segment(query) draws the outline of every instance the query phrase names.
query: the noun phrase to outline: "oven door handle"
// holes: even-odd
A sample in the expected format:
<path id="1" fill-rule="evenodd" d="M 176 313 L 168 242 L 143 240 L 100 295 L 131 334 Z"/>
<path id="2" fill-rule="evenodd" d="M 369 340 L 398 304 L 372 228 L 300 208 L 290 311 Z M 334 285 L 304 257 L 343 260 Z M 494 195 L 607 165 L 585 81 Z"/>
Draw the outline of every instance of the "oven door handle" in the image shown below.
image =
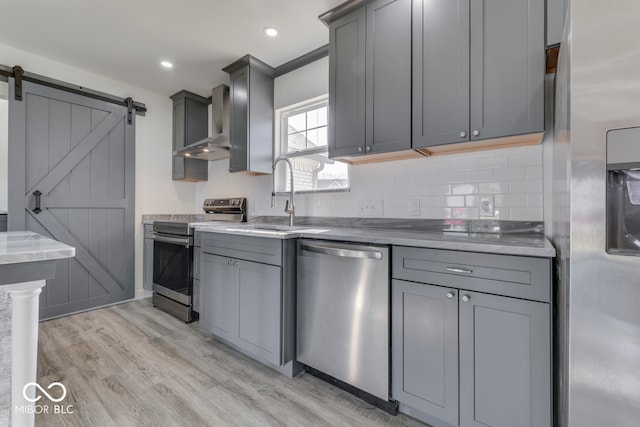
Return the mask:
<path id="1" fill-rule="evenodd" d="M 156 241 L 165 243 L 183 245 L 187 248 L 191 246 L 191 237 L 172 237 L 156 234 L 154 232 L 153 240 Z"/>

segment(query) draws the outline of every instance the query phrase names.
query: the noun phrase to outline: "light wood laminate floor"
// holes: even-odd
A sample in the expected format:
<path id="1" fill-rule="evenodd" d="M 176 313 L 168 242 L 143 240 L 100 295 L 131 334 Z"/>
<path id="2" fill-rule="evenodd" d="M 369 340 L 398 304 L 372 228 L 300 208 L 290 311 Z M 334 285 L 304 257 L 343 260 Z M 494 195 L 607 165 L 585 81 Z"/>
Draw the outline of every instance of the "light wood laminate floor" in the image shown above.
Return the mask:
<path id="1" fill-rule="evenodd" d="M 73 406 L 73 414 L 40 414 L 36 416 L 36 426 L 119 426 L 311 426 L 425 426 L 419 422 L 402 414 L 394 417 L 308 374 L 289 379 L 239 353 L 216 340 L 193 324 L 188 325 L 153 307 L 150 300 L 140 300 L 44 322 L 39 327 L 38 383 L 44 387 L 55 381 L 63 382 L 69 394 L 60 404 Z"/>

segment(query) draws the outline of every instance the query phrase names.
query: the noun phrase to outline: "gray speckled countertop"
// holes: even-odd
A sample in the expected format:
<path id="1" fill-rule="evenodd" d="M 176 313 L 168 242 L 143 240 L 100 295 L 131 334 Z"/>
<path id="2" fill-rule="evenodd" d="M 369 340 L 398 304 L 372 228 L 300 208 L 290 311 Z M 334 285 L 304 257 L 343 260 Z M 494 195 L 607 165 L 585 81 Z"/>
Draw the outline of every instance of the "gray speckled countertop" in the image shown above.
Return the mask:
<path id="1" fill-rule="evenodd" d="M 38 234 L 28 231 L 0 232 L 0 265 L 68 258 L 75 256 L 75 248 Z"/>
<path id="2" fill-rule="evenodd" d="M 312 238 L 326 240 L 335 240 L 362 243 L 396 245 L 439 249 L 539 257 L 555 257 L 556 253 L 555 249 L 547 238 L 539 234 L 503 234 L 454 232 L 441 232 L 376 228 L 311 226 L 305 227 L 295 227 L 289 231 L 270 231 L 255 229 L 255 224 L 237 224 L 223 225 L 204 222 L 194 222 L 189 225 L 199 231 L 281 239 L 298 238 Z"/>

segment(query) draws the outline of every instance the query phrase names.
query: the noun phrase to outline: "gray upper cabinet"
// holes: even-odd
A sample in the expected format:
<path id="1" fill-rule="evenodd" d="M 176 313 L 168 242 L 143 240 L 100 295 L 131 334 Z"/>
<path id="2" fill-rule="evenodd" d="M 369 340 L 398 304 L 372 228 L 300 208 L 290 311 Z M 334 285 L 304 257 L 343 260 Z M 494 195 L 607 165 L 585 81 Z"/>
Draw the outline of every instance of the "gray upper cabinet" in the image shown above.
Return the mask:
<path id="1" fill-rule="evenodd" d="M 329 157 L 344 157 L 406 150 L 411 148 L 411 0 L 377 0 L 329 23 L 330 34 L 329 53 L 330 72 L 329 85 Z"/>
<path id="2" fill-rule="evenodd" d="M 183 90 L 171 96 L 173 103 L 173 152 L 207 137 L 208 135 L 208 110 L 209 100 L 196 94 Z M 208 178 L 208 161 L 197 159 L 190 159 L 183 157 L 173 156 L 172 178 L 175 180 L 196 181 L 206 181 Z"/>
<path id="3" fill-rule="evenodd" d="M 274 102 L 274 69 L 251 55 L 247 55 L 222 70 L 230 74 L 230 162 L 229 171 L 263 174 L 268 174 L 272 173 Z"/>
<path id="4" fill-rule="evenodd" d="M 542 132 L 544 128 L 545 20 L 545 0 L 485 0 L 481 2 L 466 0 L 433 0 L 426 9 L 423 2 L 413 2 L 413 77 L 414 87 L 413 110 L 413 147 L 417 148 Z"/>
<path id="5" fill-rule="evenodd" d="M 547 47 L 553 47 L 559 45 L 561 42 L 563 31 L 566 8 L 566 0 L 547 0 Z"/>
<path id="6" fill-rule="evenodd" d="M 421 1 L 413 2 L 413 146 L 417 148 L 421 147 L 468 141 L 469 111 L 469 0 L 437 0 L 429 2 L 428 7 Z"/>
<path id="7" fill-rule="evenodd" d="M 460 291 L 460 426 L 485 427 L 549 427 L 551 423 L 551 402 L 550 327 L 550 309 L 549 304 L 472 292 Z"/>
<path id="8" fill-rule="evenodd" d="M 363 154 L 365 139 L 365 21 L 366 14 L 364 9 L 360 9 L 331 23 L 329 28 L 330 32 L 329 63 L 329 94 L 328 143 L 329 157 L 337 157 Z"/>

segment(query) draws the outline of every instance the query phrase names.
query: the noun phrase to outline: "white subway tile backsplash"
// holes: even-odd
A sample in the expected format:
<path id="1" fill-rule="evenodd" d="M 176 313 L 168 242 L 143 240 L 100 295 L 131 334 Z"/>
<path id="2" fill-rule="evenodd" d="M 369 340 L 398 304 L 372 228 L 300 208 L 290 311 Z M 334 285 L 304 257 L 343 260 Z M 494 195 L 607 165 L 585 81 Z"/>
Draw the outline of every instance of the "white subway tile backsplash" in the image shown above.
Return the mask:
<path id="1" fill-rule="evenodd" d="M 542 165 L 542 158 L 541 154 L 537 155 L 527 151 L 522 151 L 524 152 L 509 154 L 509 167 L 517 167 L 535 165 Z"/>
<path id="2" fill-rule="evenodd" d="M 425 193 L 428 195 L 448 195 L 452 194 L 452 185 L 446 184 L 428 184 L 425 188 Z"/>
<path id="3" fill-rule="evenodd" d="M 457 219 L 479 219 L 479 208 L 452 208 L 452 218 Z"/>
<path id="4" fill-rule="evenodd" d="M 510 186 L 509 193 L 542 193 L 543 189 L 543 185 L 542 180 L 538 179 L 532 180 L 525 180 L 511 181 Z"/>
<path id="5" fill-rule="evenodd" d="M 542 169 L 541 165 L 537 165 L 535 166 L 527 166 L 526 169 L 526 178 L 531 180 L 532 179 L 542 179 Z"/>
<path id="6" fill-rule="evenodd" d="M 451 186 L 451 194 L 454 195 L 462 195 L 477 194 L 478 192 L 478 184 L 466 183 L 464 184 L 455 184 Z"/>
<path id="7" fill-rule="evenodd" d="M 478 170 L 478 160 L 475 158 L 463 158 L 458 160 L 451 163 L 451 171 L 457 171 Z"/>
<path id="8" fill-rule="evenodd" d="M 502 182 L 487 182 L 479 184 L 479 194 L 492 194 L 509 193 L 509 181 L 504 181 Z"/>
<path id="9" fill-rule="evenodd" d="M 439 206 L 442 207 L 464 207 L 465 205 L 465 196 L 447 196 L 443 197 L 439 197 Z"/>
<path id="10" fill-rule="evenodd" d="M 543 216 L 543 207 L 516 207 L 510 209 L 510 219 L 518 221 L 539 221 Z"/>
<path id="11" fill-rule="evenodd" d="M 543 194 L 541 193 L 533 193 L 531 194 L 527 194 L 526 197 L 526 206 L 531 207 L 542 207 L 543 205 Z"/>
<path id="12" fill-rule="evenodd" d="M 439 197 L 435 196 L 427 196 L 423 198 L 422 197 L 420 204 L 421 207 L 428 208 L 434 208 L 439 207 Z"/>
<path id="13" fill-rule="evenodd" d="M 494 169 L 475 169 L 477 170 L 465 171 L 465 177 L 467 182 L 481 182 L 490 181 L 494 179 Z"/>
<path id="14" fill-rule="evenodd" d="M 496 207 L 517 207 L 526 206 L 526 198 L 524 194 L 497 194 L 494 199 Z"/>
<path id="15" fill-rule="evenodd" d="M 478 159 L 478 168 L 482 169 L 507 168 L 509 164 L 507 156 L 500 156 L 496 155 L 498 156 L 485 157 Z"/>
<path id="16" fill-rule="evenodd" d="M 444 157 L 436 157 L 434 158 L 425 158 L 425 171 L 428 173 L 439 173 L 451 171 L 451 162 Z"/>
<path id="17" fill-rule="evenodd" d="M 525 179 L 526 175 L 526 169 L 523 167 L 519 167 L 517 168 L 504 168 L 494 169 L 494 179 L 498 181 L 504 181 L 521 180 Z"/>
<path id="18" fill-rule="evenodd" d="M 303 216 L 320 216 L 353 217 L 363 216 L 360 207 L 362 201 L 383 200 L 383 217 L 411 218 L 410 199 L 420 199 L 420 218 L 441 219 L 455 218 L 466 219 L 479 219 L 479 200 L 482 195 L 494 195 L 495 209 L 494 219 L 543 221 L 542 146 L 533 146 L 502 149 L 361 165 L 351 167 L 351 188 L 350 192 L 303 194 L 296 197 L 296 214 Z M 249 197 L 249 215 L 285 215 L 282 208 L 286 196 L 278 197 L 278 208 L 270 208 L 271 177 L 251 177 L 228 173 L 222 162 L 211 162 L 209 168 L 210 181 L 196 185 L 196 193 L 200 202 L 206 197 L 230 197 L 241 195 Z"/>
<path id="19" fill-rule="evenodd" d="M 465 172 L 445 172 L 440 175 L 440 182 L 443 183 L 462 183 L 466 182 L 466 179 Z"/>
<path id="20" fill-rule="evenodd" d="M 424 217 L 430 219 L 448 219 L 452 217 L 451 208 L 428 208 L 424 210 Z"/>

